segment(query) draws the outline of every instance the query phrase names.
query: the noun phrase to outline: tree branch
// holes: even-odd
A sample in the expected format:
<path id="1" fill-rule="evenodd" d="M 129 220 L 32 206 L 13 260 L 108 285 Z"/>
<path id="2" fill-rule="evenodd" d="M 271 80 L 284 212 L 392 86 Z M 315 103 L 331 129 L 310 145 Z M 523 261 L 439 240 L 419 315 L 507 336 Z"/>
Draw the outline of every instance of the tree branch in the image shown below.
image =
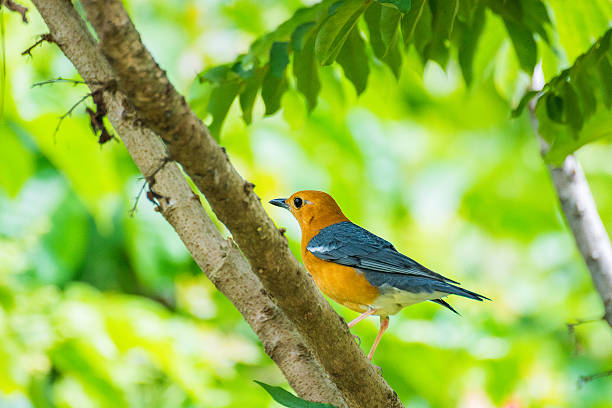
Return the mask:
<path id="1" fill-rule="evenodd" d="M 167 155 L 166 148 L 158 136 L 138 120 L 133 109 L 121 93 L 106 90 L 103 95 L 110 120 L 135 162 L 159 197 L 161 213 L 177 232 L 194 259 L 217 288 L 228 297 L 246 319 L 264 345 L 265 350 L 280 368 L 295 391 L 304 398 L 315 401 L 330 402 L 339 407 L 348 407 L 341 395 L 305 344 L 289 319 L 270 299 L 239 250 L 231 240 L 224 240 L 206 213 L 176 164 L 166 162 Z M 97 48 L 93 38 L 69 1 L 65 0 L 34 0 L 35 4 L 43 17 L 59 47 L 72 62 L 93 92 L 114 81 L 114 75 L 108 62 Z"/>
<path id="2" fill-rule="evenodd" d="M 120 90 L 125 91 L 140 117 L 166 142 L 171 158 L 179 162 L 197 186 L 205 195 L 219 219 L 227 226 L 265 288 L 294 324 L 351 407 L 402 407 L 401 403 L 394 392 L 378 374 L 355 343 L 345 323 L 328 304 L 290 251 L 286 242 L 264 210 L 249 184 L 242 178 L 231 164 L 225 152 L 212 138 L 207 128 L 190 109 L 185 100 L 174 88 L 142 43 L 121 2 L 117 0 L 89 0 L 82 3 L 101 41 L 101 48 L 117 75 Z"/>
<path id="3" fill-rule="evenodd" d="M 578 248 L 589 270 L 595 288 L 601 297 L 605 311 L 603 317 L 612 328 L 612 246 L 608 235 L 602 222 L 585 176 L 581 167 L 574 155 L 568 155 L 560 168 L 549 164 L 547 166 L 558 197 L 560 201 L 563 214 L 571 229 Z M 538 132 L 538 123 L 535 113 L 535 104 L 537 100 L 533 99 L 529 106 L 531 121 L 540 143 L 542 157 L 546 157 L 549 147 L 547 143 Z M 544 81 L 541 71 L 537 69 L 534 74 L 533 85 L 534 90 L 541 89 Z"/>

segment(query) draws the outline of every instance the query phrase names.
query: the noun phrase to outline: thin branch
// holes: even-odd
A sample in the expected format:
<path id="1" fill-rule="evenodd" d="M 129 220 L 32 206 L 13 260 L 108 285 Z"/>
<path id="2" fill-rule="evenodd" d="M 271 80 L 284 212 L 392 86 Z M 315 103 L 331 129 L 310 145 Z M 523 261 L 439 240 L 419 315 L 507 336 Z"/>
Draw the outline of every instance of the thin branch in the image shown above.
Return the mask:
<path id="1" fill-rule="evenodd" d="M 141 196 L 148 184 L 149 183 L 145 180 L 142 185 L 137 194 L 134 198 L 134 203 L 132 207 L 129 211 L 129 215 L 131 218 L 135 215 L 139 201 Z"/>
<path id="2" fill-rule="evenodd" d="M 591 381 L 602 378 L 610 376 L 612 376 L 612 370 L 602 372 L 586 376 L 580 376 L 578 380 L 578 386 L 579 388 Z"/>
<path id="3" fill-rule="evenodd" d="M 294 390 L 303 397 L 311 400 L 330 402 L 341 408 L 347 407 L 337 388 L 330 380 L 285 313 L 272 302 L 239 250 L 232 242 L 224 239 L 194 194 L 178 166 L 174 163 L 162 166 L 168 159 L 168 152 L 162 141 L 137 117 L 129 103 L 119 89 L 116 93 L 106 89 L 102 95 L 107 105 L 109 118 L 133 159 L 150 184 L 155 183 L 156 191 L 164 198 L 160 200 L 161 213 L 174 228 L 200 267 L 218 289 L 228 297 L 244 317 L 262 342 L 266 351 L 280 368 Z M 113 71 L 105 57 L 101 54 L 85 24 L 69 1 L 61 0 L 33 0 L 63 53 L 70 59 L 94 93 L 98 83 L 107 83 L 113 80 Z"/>
<path id="4" fill-rule="evenodd" d="M 233 167 L 224 151 L 214 140 L 206 127 L 189 107 L 185 100 L 172 85 L 143 44 L 121 2 L 117 0 L 87 0 L 83 5 L 90 21 L 97 33 L 102 51 L 117 74 L 120 89 L 125 91 L 138 114 L 166 143 L 172 158 L 179 162 L 206 198 L 219 219 L 227 226 L 265 288 L 293 323 L 352 407 L 380 407 L 395 408 L 403 406 L 397 396 L 376 371 L 354 341 L 346 325 L 320 293 L 301 265 L 289 250 L 286 238 L 282 236 L 263 208 L 257 195 L 244 187 L 247 183 Z"/>
<path id="5" fill-rule="evenodd" d="M 35 87 L 42 86 L 50 84 L 59 83 L 70 83 L 75 85 L 84 84 L 88 84 L 84 81 L 76 80 L 72 79 L 68 79 L 60 77 L 58 77 L 58 78 L 34 83 L 31 87 L 33 88 Z M 102 85 L 102 83 L 97 83 L 94 85 Z"/>
<path id="6" fill-rule="evenodd" d="M 578 338 L 576 331 L 576 327 L 582 325 L 600 321 L 605 320 L 601 317 L 597 318 L 589 319 L 578 319 L 577 321 L 570 323 L 566 323 L 567 328 L 569 336 L 573 344 L 574 348 L 574 354 L 578 354 L 582 352 L 582 345 Z"/>
<path id="7" fill-rule="evenodd" d="M 64 119 L 71 115 L 74 110 L 75 109 L 84 101 L 94 93 L 88 93 L 77 101 L 67 112 L 60 116 L 57 125 L 53 134 L 54 141 L 55 139 L 57 134 Z"/>
<path id="8" fill-rule="evenodd" d="M 46 41 L 47 42 L 53 42 L 53 38 L 50 33 L 46 33 L 48 34 L 42 34 L 39 39 L 33 45 L 29 47 L 24 51 L 23 51 L 21 55 L 23 56 L 28 55 L 32 57 L 31 53 L 34 48 Z"/>
<path id="9" fill-rule="evenodd" d="M 561 166 L 557 167 L 550 164 L 547 166 L 561 205 L 562 212 L 571 229 L 578 248 L 590 272 L 594 286 L 602 300 L 605 312 L 604 318 L 612 328 L 612 244 L 598 213 L 597 208 L 582 168 L 574 155 L 568 155 Z M 531 121 L 540 142 L 542 156 L 544 157 L 548 151 L 549 147 L 538 131 L 538 123 L 535 113 L 536 100 L 534 98 L 529 106 Z M 537 91 L 543 87 L 543 75 L 540 67 L 535 70 L 532 88 Z"/>

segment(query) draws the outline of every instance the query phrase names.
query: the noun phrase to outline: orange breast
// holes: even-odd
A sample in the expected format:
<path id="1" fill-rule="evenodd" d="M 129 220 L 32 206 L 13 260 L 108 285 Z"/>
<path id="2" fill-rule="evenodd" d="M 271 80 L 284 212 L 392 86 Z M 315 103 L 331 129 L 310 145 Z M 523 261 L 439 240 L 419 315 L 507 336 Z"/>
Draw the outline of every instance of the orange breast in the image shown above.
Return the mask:
<path id="1" fill-rule="evenodd" d="M 353 268 L 322 260 L 318 258 L 303 247 L 302 256 L 304 264 L 318 286 L 322 292 L 337 302 L 357 312 L 365 312 L 371 304 L 372 305 L 379 295 L 378 289 L 367 281 L 364 276 Z"/>

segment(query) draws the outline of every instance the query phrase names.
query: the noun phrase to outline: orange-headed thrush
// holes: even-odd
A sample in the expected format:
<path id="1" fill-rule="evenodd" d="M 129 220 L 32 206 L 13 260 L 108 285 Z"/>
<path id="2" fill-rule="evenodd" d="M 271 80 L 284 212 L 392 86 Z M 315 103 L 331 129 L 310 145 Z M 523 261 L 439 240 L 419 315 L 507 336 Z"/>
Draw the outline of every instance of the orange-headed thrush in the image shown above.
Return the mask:
<path id="1" fill-rule="evenodd" d="M 333 198 L 324 192 L 308 190 L 297 192 L 290 197 L 271 200 L 271 204 L 284 208 L 290 211 L 299 223 L 302 232 L 301 247 L 302 261 L 322 292 L 337 302 L 362 314 L 348 324 L 349 328 L 370 315 L 380 315 L 380 329 L 367 358 L 371 360 L 377 346 L 389 323 L 389 316 L 397 313 L 406 306 L 425 301 L 431 301 L 446 307 L 452 311 L 457 313 L 443 298 L 450 294 L 457 295 L 480 301 L 488 298 L 457 286 L 458 282 L 449 279 L 423 266 L 414 260 L 398 252 L 392 244 L 363 228 L 351 222 L 343 213 Z"/>

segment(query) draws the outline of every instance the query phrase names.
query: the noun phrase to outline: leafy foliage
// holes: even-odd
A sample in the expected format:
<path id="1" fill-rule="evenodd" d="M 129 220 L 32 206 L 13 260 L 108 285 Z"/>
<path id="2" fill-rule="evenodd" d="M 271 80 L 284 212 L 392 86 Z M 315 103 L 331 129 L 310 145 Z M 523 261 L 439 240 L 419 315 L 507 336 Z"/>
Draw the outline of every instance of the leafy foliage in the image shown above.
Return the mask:
<path id="1" fill-rule="evenodd" d="M 233 63 L 209 69 L 199 76 L 200 81 L 207 81 L 213 88 L 207 108 L 212 117 L 210 131 L 218 139 L 222 124 L 233 100 L 238 96 L 245 121 L 250 124 L 256 93 L 260 87 L 266 115 L 272 115 L 280 109 L 282 96 L 291 86 L 286 69 L 292 55 L 294 76 L 297 88 L 306 98 L 309 111 L 315 108 L 320 88 L 318 79 L 320 67 L 337 62 L 342 66 L 345 75 L 353 84 L 358 95 L 365 90 L 372 62 L 358 22 L 362 16 L 367 26 L 368 42 L 374 56 L 388 66 L 398 79 L 400 75 L 405 52 L 413 43 L 423 62 L 434 61 L 445 69 L 454 45 L 458 51 L 458 57 L 466 83 L 472 83 L 472 65 L 475 51 L 485 22 L 486 10 L 490 10 L 503 20 L 523 70 L 531 73 L 537 61 L 536 35 L 548 41 L 547 27 L 551 24 L 548 12 L 541 0 L 523 0 L 515 2 L 491 0 L 401 0 L 385 1 L 342 0 L 334 2 L 326 1 L 299 10 L 276 30 L 255 41 L 246 55 L 242 55 Z M 256 73 L 259 69 L 266 73 L 262 79 Z"/>
<path id="2" fill-rule="evenodd" d="M 540 133 L 550 146 L 546 159 L 551 162 L 558 164 L 562 162 L 566 156 L 585 144 L 612 134 L 612 49 L 610 45 L 612 38 L 612 29 L 609 29 L 589 50 L 577 58 L 573 65 L 545 84 L 540 92 L 528 91 L 513 112 L 513 116 L 518 116 L 530 100 L 539 96 L 535 109 L 539 124 Z"/>

